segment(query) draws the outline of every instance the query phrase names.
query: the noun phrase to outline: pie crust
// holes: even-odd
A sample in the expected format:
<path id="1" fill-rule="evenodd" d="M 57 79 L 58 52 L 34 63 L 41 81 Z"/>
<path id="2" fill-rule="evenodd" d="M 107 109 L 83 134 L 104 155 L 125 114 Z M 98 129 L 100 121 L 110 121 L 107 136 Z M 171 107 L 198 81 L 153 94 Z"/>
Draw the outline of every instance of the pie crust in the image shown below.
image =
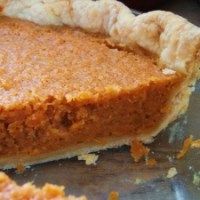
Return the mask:
<path id="1" fill-rule="evenodd" d="M 136 52 L 136 54 L 141 51 L 143 55 L 150 54 L 150 58 L 153 58 L 156 63 L 155 65 L 163 72 L 164 76 L 171 78 L 173 83 L 171 87 L 173 92 L 166 92 L 168 111 L 164 112 L 160 121 L 156 121 L 154 127 L 150 129 L 144 129 L 144 131 L 136 135 L 122 134 L 115 137 L 111 134 L 110 136 L 106 135 L 100 142 L 95 142 L 94 139 L 88 142 L 84 142 L 71 146 L 68 144 L 64 147 L 56 149 L 52 151 L 39 153 L 14 155 L 10 154 L 0 156 L 0 166 L 3 168 L 10 168 L 15 167 L 20 162 L 27 165 L 65 158 L 83 154 L 104 149 L 116 147 L 126 144 L 130 144 L 134 137 L 146 143 L 151 142 L 153 137 L 166 127 L 169 123 L 173 121 L 187 110 L 190 95 L 200 74 L 200 29 L 190 23 L 185 19 L 172 13 L 163 11 L 155 11 L 136 16 L 132 14 L 131 10 L 121 3 L 114 0 L 101 0 L 97 1 L 87 0 L 39 0 L 35 1 L 21 0 L 20 1 L 12 0 L 0 1 L 2 20 L 9 20 L 5 16 L 33 22 L 40 25 L 39 27 L 43 27 L 55 25 L 59 27 L 63 25 L 66 25 L 74 30 L 86 31 L 85 35 L 90 34 L 93 38 L 97 33 L 97 37 L 101 34 L 112 50 L 113 47 L 120 51 Z M 90 101 L 100 101 L 98 97 L 92 93 L 86 93 L 73 96 L 72 93 L 64 95 L 68 103 L 72 102 L 81 101 L 85 102 Z M 103 91 L 98 91 L 98 95 L 106 96 L 108 94 L 113 98 L 122 94 L 125 96 L 131 92 L 126 89 L 113 85 L 108 87 Z M 1 105 L 3 110 L 0 117 L 3 122 L 7 119 L 3 111 L 9 111 L 14 104 Z M 155 82 L 160 78 L 158 86 L 164 79 L 160 72 Z M 13 19 L 18 24 L 23 23 L 23 21 Z M 142 76 L 141 69 L 138 73 L 138 77 Z M 81 110 L 81 116 L 84 116 L 84 110 Z M 164 85 L 161 90 L 165 95 Z M 4 139 L 0 143 L 3 146 Z M 31 25 L 25 21 L 29 26 L 37 26 Z M 156 89 L 151 92 L 160 91 Z M 44 99 L 40 99 L 40 102 L 44 101 Z M 128 95 L 127 99 L 131 98 Z"/>

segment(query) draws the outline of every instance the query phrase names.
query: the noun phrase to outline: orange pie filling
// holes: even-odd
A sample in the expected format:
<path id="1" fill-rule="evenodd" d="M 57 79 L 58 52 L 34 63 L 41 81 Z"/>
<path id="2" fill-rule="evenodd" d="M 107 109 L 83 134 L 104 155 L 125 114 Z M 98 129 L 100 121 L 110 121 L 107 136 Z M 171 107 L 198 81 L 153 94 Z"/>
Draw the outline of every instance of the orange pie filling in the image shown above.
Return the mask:
<path id="1" fill-rule="evenodd" d="M 34 156 L 83 145 L 102 145 L 113 139 L 129 137 L 136 137 L 150 133 L 158 127 L 171 110 L 172 97 L 177 91 L 185 77 L 177 72 L 170 75 L 163 74 L 155 56 L 139 48 L 131 50 L 115 47 L 107 36 L 86 33 L 82 30 L 63 27 L 40 26 L 29 22 L 1 17 L 0 22 L 0 125 L 0 156 L 26 155 Z"/>

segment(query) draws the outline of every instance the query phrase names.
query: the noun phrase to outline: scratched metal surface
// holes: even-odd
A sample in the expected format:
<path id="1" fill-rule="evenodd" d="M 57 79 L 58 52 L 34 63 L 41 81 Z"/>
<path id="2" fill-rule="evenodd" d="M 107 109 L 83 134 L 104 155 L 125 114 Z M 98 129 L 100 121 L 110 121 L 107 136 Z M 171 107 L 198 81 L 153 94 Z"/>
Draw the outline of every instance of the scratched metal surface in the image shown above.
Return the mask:
<path id="1" fill-rule="evenodd" d="M 158 136 L 154 142 L 150 147 L 154 153 L 154 155 L 158 161 L 158 165 L 151 169 L 147 168 L 143 162 L 135 164 L 130 156 L 128 147 L 123 147 L 119 149 L 101 152 L 96 166 L 86 166 L 83 162 L 76 159 L 65 160 L 38 165 L 26 170 L 23 174 L 16 174 L 13 170 L 6 172 L 19 183 L 21 184 L 32 180 L 38 187 L 48 182 L 66 186 L 67 190 L 70 194 L 79 195 L 85 194 L 89 200 L 95 199 L 96 200 L 106 199 L 109 192 L 116 189 L 120 194 L 120 199 L 158 200 L 162 199 L 169 200 L 196 200 L 200 199 L 200 188 L 193 184 L 193 177 L 194 173 L 200 171 L 200 150 L 191 150 L 184 159 L 178 161 L 172 158 L 181 147 L 181 143 L 185 137 L 191 134 L 196 138 L 200 138 L 200 82 L 196 90 L 192 96 L 187 114 L 179 120 L 171 125 L 168 129 Z M 188 0 L 172 1 L 167 4 L 162 6 L 161 9 L 171 10 L 186 17 L 195 24 L 200 25 L 200 9 L 196 1 Z M 166 176 L 169 167 L 177 167 L 178 175 L 171 179 L 167 179 Z M 140 184 L 135 184 L 135 179 L 141 179 L 145 182 Z"/>

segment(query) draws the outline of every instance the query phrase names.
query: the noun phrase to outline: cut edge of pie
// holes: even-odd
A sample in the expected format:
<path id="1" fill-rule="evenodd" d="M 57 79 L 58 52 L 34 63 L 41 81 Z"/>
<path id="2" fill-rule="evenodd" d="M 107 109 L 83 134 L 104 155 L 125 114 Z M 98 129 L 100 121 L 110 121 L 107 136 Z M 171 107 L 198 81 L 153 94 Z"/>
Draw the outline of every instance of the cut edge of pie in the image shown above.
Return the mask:
<path id="1" fill-rule="evenodd" d="M 185 101 L 181 104 L 175 104 L 173 108 L 171 108 L 175 111 L 169 114 L 163 121 L 156 129 L 151 132 L 148 132 L 148 135 L 144 134 L 142 134 L 136 137 L 130 136 L 131 137 L 126 136 L 118 138 L 112 138 L 106 139 L 106 143 L 105 141 L 101 144 L 96 143 L 93 145 L 88 145 L 87 143 L 82 145 L 75 145 L 77 146 L 71 148 L 67 147 L 66 149 L 64 148 L 60 150 L 47 153 L 44 153 L 40 155 L 27 156 L 17 155 L 6 157 L 0 159 L 0 168 L 2 169 L 6 169 L 15 168 L 20 165 L 28 166 L 41 163 L 63 159 L 67 158 L 71 158 L 75 156 L 82 155 L 92 152 L 97 152 L 100 150 L 104 150 L 108 149 L 115 148 L 125 145 L 130 145 L 134 138 L 147 144 L 152 142 L 154 137 L 158 134 L 164 129 L 179 116 L 184 113 L 188 105 L 188 92 L 181 98 L 185 98 Z"/>
<path id="2" fill-rule="evenodd" d="M 153 137 L 157 135 L 162 130 L 167 127 L 168 124 L 176 119 L 185 112 L 188 106 L 190 95 L 194 88 L 194 86 L 199 77 L 200 71 L 200 29 L 193 25 L 183 18 L 172 13 L 163 11 L 155 11 L 140 15 L 136 17 L 132 14 L 131 10 L 119 2 L 112 0 L 108 0 L 92 1 L 88 0 L 38 1 L 36 2 L 23 0 L 19 1 L 9 0 L 0 3 L 1 13 L 6 16 L 28 20 L 41 25 L 66 25 L 80 28 L 89 32 L 98 33 L 102 33 L 109 36 L 113 43 L 121 48 L 135 49 L 139 46 L 151 53 L 157 55 L 159 59 L 159 65 L 163 70 L 168 69 L 172 70 L 184 76 L 184 81 L 177 87 L 172 96 L 170 102 L 170 112 L 166 112 L 166 116 L 157 125 L 153 130 L 148 131 L 148 134 L 144 133 L 137 136 L 137 139 L 145 143 L 151 142 Z M 69 158 L 78 155 L 109 148 L 117 147 L 125 144 L 129 144 L 133 140 L 133 136 L 121 136 L 117 138 L 108 137 L 103 143 L 97 144 L 81 144 L 71 148 L 67 147 L 60 150 L 39 155 L 29 156 L 16 155 L 7 157 L 0 157 L 0 166 L 5 169 L 14 167 L 21 162 L 26 165 L 34 164 L 64 158 Z"/>

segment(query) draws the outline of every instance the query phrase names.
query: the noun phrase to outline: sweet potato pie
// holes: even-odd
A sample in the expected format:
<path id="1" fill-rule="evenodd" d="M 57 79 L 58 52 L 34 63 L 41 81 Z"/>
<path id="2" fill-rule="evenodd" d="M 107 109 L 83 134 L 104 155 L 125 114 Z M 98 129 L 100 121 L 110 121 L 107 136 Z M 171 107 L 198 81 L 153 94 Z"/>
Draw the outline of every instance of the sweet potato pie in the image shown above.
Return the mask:
<path id="1" fill-rule="evenodd" d="M 135 17 L 128 8 L 121 3 L 114 0 L 101 0 L 97 1 L 87 0 L 40 0 L 34 1 L 22 0 L 18 1 L 12 0 L 0 1 L 0 130 L 0 168 L 14 168 L 20 163 L 27 165 L 75 156 L 98 150 L 116 147 L 127 144 L 136 139 L 146 143 L 151 142 L 153 137 L 179 116 L 186 111 L 190 95 L 199 76 L 200 52 L 200 29 L 191 24 L 183 18 L 169 12 L 159 11 L 151 12 Z"/>

